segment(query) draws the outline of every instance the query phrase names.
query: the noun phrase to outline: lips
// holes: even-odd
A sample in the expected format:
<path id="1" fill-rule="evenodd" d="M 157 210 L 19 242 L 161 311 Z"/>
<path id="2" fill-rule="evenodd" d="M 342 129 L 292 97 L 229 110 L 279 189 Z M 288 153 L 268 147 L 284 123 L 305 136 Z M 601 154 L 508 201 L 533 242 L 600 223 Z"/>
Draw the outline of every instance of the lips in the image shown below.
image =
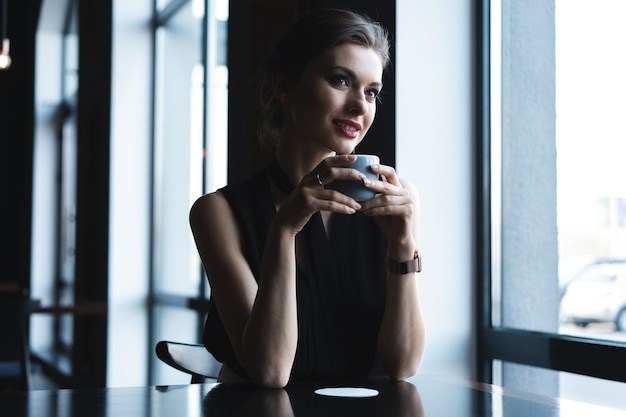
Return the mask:
<path id="1" fill-rule="evenodd" d="M 362 127 L 359 123 L 348 120 L 344 120 L 334 119 L 333 123 L 339 130 L 347 136 L 353 138 L 357 136 Z"/>

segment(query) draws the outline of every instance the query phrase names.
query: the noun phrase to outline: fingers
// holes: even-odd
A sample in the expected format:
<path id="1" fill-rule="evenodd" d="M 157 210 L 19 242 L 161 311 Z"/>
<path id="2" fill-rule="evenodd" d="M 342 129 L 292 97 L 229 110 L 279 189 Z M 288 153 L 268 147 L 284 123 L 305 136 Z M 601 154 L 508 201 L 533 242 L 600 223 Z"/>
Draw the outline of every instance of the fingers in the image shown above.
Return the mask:
<path id="1" fill-rule="evenodd" d="M 319 199 L 317 206 L 319 211 L 328 211 L 337 213 L 352 214 L 356 213 L 357 211 L 361 210 L 362 206 L 357 202 L 351 198 L 347 197 L 340 193 L 332 190 L 328 190 L 329 195 L 334 195 L 338 198 L 323 198 Z"/>
<path id="2" fill-rule="evenodd" d="M 389 183 L 397 186 L 401 186 L 399 178 L 394 168 L 392 167 L 380 164 L 375 164 L 370 167 L 373 172 L 382 176 L 385 181 Z"/>
<path id="3" fill-rule="evenodd" d="M 383 165 L 372 165 L 371 168 L 374 173 L 379 174 L 380 180 L 372 180 L 368 178 L 362 178 L 362 181 L 365 186 L 379 194 L 388 195 L 394 195 L 401 196 L 407 194 L 407 190 L 402 186 L 394 168 Z"/>
<path id="4" fill-rule="evenodd" d="M 403 196 L 387 195 L 381 195 L 383 194 L 377 196 L 373 199 L 363 203 L 360 211 L 365 215 L 370 216 L 393 216 L 397 215 L 404 216 L 410 216 L 413 212 L 413 201 L 408 194 Z"/>
<path id="5" fill-rule="evenodd" d="M 306 190 L 304 192 L 307 197 L 306 205 L 317 210 L 326 210 L 335 212 L 350 213 L 361 210 L 370 215 L 391 214 L 410 211 L 410 208 L 393 208 L 412 203 L 406 189 L 403 188 L 394 168 L 379 164 L 372 165 L 370 169 L 382 179 L 378 180 L 368 179 L 364 174 L 355 169 L 346 169 L 346 165 L 351 164 L 357 158 L 353 155 L 342 155 L 327 158 L 319 164 L 316 168 L 306 175 L 301 184 Z M 375 192 L 377 197 L 367 202 L 361 204 L 340 192 L 333 190 L 328 185 L 337 180 L 347 180 L 358 181 Z"/>
<path id="6" fill-rule="evenodd" d="M 327 178 L 331 176 L 336 176 L 332 172 L 331 170 L 316 173 L 313 171 L 306 176 L 301 184 L 301 192 L 304 199 L 304 205 L 311 208 L 315 211 L 329 211 L 341 213 L 352 214 L 361 209 L 361 205 L 351 198 L 341 193 L 331 189 L 325 188 L 325 186 L 328 182 Z"/>
<path id="7" fill-rule="evenodd" d="M 383 165 L 371 166 L 373 172 L 378 173 L 381 178 L 380 180 L 363 179 L 363 184 L 377 194 L 374 199 L 364 202 L 362 206 L 361 212 L 366 215 L 371 216 L 398 215 L 408 216 L 412 214 L 414 201 L 411 192 L 402 186 L 394 168 Z"/>
<path id="8" fill-rule="evenodd" d="M 326 185 L 338 180 L 348 180 L 361 181 L 364 177 L 364 175 L 355 169 L 346 169 L 346 166 L 354 162 L 356 159 L 356 155 L 341 155 L 327 158 L 323 161 L 313 170 L 311 174 L 315 175 L 316 180 L 319 178 L 318 184 Z"/>
<path id="9" fill-rule="evenodd" d="M 328 211 L 348 214 L 352 214 L 361 209 L 361 204 L 350 198 L 334 190 L 321 188 L 315 181 L 315 185 L 307 191 L 302 191 L 302 196 L 304 199 L 304 205 L 314 211 Z"/>

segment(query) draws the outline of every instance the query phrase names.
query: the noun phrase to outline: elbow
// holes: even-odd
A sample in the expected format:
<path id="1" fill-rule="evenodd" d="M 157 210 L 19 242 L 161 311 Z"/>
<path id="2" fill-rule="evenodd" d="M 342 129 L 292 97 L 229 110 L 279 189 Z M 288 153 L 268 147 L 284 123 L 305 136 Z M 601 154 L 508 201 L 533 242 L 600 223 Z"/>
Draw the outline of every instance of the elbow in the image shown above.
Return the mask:
<path id="1" fill-rule="evenodd" d="M 285 374 L 278 372 L 266 372 L 255 376 L 256 377 L 251 378 L 253 383 L 258 386 L 264 388 L 276 389 L 280 389 L 285 388 L 289 381 L 289 374 Z"/>
<path id="2" fill-rule="evenodd" d="M 407 379 L 417 374 L 419 367 L 419 362 L 414 363 L 408 363 L 401 366 L 396 366 L 391 369 L 388 369 L 387 372 L 389 378 L 394 381 L 402 381 Z"/>
<path id="3" fill-rule="evenodd" d="M 273 389 L 281 389 L 285 388 L 288 382 L 288 378 L 287 380 L 273 379 L 265 379 L 255 384 L 262 388 Z"/>
<path id="4" fill-rule="evenodd" d="M 294 356 L 282 353 L 281 349 L 276 348 L 270 349 L 261 349 L 255 346 L 247 356 L 245 349 L 242 353 L 242 362 L 247 372 L 249 379 L 254 385 L 264 388 L 275 388 L 280 389 L 285 387 L 290 381 L 294 358 Z"/>
<path id="5" fill-rule="evenodd" d="M 254 385 L 264 388 L 269 388 L 282 389 L 288 384 L 291 376 L 291 367 L 284 363 L 279 363 L 271 360 L 264 363 L 256 362 L 256 366 L 252 366 L 248 368 L 248 374 L 251 381 Z"/>
<path id="6" fill-rule="evenodd" d="M 381 356 L 384 368 L 389 378 L 395 381 L 401 381 L 416 375 L 420 367 L 423 355 L 423 349 L 415 349 L 404 355 L 394 352 L 396 353 L 385 357 Z"/>
<path id="7" fill-rule="evenodd" d="M 419 337 L 411 339 L 408 343 L 396 345 L 379 342 L 378 350 L 380 359 L 387 374 L 390 379 L 396 381 L 401 381 L 411 377 L 417 374 L 421 364 L 425 348 L 425 340 L 423 331 L 421 331 Z M 382 340 L 386 340 L 384 337 Z"/>

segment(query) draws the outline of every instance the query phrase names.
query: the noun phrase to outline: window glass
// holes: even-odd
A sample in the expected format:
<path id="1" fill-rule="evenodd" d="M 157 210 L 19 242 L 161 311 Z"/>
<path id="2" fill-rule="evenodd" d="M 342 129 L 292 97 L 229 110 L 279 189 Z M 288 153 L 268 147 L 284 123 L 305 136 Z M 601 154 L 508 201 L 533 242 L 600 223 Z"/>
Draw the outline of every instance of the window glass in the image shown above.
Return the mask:
<path id="1" fill-rule="evenodd" d="M 556 84 L 557 134 L 557 207 L 559 239 L 559 284 L 562 295 L 560 309 L 561 333 L 587 334 L 600 338 L 626 340 L 626 233 L 626 165 L 623 160 L 626 150 L 626 125 L 623 118 L 626 113 L 626 56 L 621 52 L 626 35 L 626 3 L 619 0 L 584 1 L 580 0 L 556 0 L 557 80 Z M 585 21 L 584 30 L 579 25 Z"/>
<path id="2" fill-rule="evenodd" d="M 78 34 L 77 21 L 78 19 L 76 3 L 74 2 L 71 7 L 71 14 L 69 24 L 69 31 L 63 37 L 64 49 L 63 57 L 64 61 L 63 78 L 62 83 L 64 88 L 63 93 L 64 99 L 70 101 L 75 98 L 78 90 L 78 57 L 79 39 Z"/>
<path id="3" fill-rule="evenodd" d="M 622 179 L 626 177 L 626 165 L 622 160 L 626 150 L 626 76 L 626 56 L 621 52 L 626 34 L 626 3 L 618 0 L 551 0 L 539 2 L 519 2 L 512 0 L 493 0 L 491 4 L 491 113 L 492 221 L 493 321 L 496 326 L 622 340 L 626 339 L 626 190 Z"/>
<path id="4" fill-rule="evenodd" d="M 172 3 L 177 0 L 155 0 L 156 9 L 159 11 L 162 11 L 168 4 Z"/>
<path id="5" fill-rule="evenodd" d="M 207 88 L 207 134 L 205 170 L 205 192 L 212 192 L 226 185 L 227 179 L 228 95 L 228 69 L 226 60 L 227 52 L 228 21 L 229 15 L 229 0 L 217 0 L 210 3 L 207 33 L 207 61 L 209 82 Z"/>
<path id="6" fill-rule="evenodd" d="M 188 214 L 191 203 L 202 193 L 204 90 L 204 72 L 202 46 L 202 33 L 203 15 L 198 15 L 193 3 L 189 2 L 164 25 L 156 30 L 156 88 L 154 192 L 154 275 L 156 291 L 193 296 L 198 294 L 200 276 L 196 252 L 189 229 Z"/>

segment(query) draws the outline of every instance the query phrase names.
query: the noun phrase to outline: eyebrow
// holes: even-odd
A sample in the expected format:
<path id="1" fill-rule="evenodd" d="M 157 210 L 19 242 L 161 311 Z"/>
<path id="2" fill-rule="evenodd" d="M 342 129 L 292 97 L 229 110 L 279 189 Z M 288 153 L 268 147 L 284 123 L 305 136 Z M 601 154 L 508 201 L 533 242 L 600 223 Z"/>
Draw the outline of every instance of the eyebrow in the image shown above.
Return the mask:
<path id="1" fill-rule="evenodd" d="M 331 70 L 340 70 L 344 72 L 351 78 L 356 79 L 358 78 L 355 72 L 353 71 L 349 68 L 342 66 L 332 66 L 328 69 Z M 379 82 L 376 81 L 369 84 L 370 86 L 375 87 L 382 88 L 383 83 Z"/>

